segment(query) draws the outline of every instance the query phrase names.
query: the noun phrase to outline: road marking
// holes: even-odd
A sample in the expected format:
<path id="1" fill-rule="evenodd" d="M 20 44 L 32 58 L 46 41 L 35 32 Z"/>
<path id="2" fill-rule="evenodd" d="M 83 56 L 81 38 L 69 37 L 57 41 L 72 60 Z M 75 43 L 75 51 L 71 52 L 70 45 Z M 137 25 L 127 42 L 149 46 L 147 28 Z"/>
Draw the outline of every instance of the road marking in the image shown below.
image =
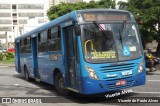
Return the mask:
<path id="1" fill-rule="evenodd" d="M 160 92 L 145 92 L 133 91 L 133 93 L 137 93 L 146 94 L 160 94 Z"/>
<path id="2" fill-rule="evenodd" d="M 160 72 L 155 72 L 155 76 L 157 74 L 160 74 Z"/>
<path id="3" fill-rule="evenodd" d="M 18 86 L 20 84 L 15 84 L 13 85 Z"/>
<path id="4" fill-rule="evenodd" d="M 149 82 L 160 82 L 160 80 L 146 80 Z"/>
<path id="5" fill-rule="evenodd" d="M 9 67 L 7 66 L 0 66 L 1 67 Z"/>
<path id="6" fill-rule="evenodd" d="M 36 85 L 32 84 L 27 84 L 30 86 L 36 87 Z"/>

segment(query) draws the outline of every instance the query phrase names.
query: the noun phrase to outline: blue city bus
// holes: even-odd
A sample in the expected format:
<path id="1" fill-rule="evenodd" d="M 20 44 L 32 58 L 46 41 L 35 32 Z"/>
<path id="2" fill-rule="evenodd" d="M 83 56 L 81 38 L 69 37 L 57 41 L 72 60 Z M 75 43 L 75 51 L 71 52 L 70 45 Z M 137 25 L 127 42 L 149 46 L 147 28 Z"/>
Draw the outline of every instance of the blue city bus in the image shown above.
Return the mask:
<path id="1" fill-rule="evenodd" d="M 59 94 L 66 94 L 71 91 L 86 95 L 91 94 L 110 92 L 141 85 L 145 85 L 145 78 L 146 74 L 143 50 L 139 31 L 138 26 L 133 16 L 130 12 L 121 10 L 109 9 L 88 9 L 82 10 L 73 11 L 67 14 L 62 16 L 18 37 L 15 40 L 15 59 L 16 71 L 25 77 L 25 79 L 29 81 L 31 78 L 37 81 L 42 81 L 54 85 L 56 89 Z"/>

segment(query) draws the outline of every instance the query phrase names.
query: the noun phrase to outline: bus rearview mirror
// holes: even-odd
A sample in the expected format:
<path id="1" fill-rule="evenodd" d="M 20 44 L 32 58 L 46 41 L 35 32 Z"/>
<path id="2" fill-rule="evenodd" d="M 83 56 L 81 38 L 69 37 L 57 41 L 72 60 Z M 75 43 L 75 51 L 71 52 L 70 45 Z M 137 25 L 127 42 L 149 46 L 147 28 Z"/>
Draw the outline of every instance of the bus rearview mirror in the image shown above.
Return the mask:
<path id="1" fill-rule="evenodd" d="M 77 24 L 74 25 L 75 33 L 78 37 L 79 36 L 81 31 L 80 30 L 80 26 Z"/>

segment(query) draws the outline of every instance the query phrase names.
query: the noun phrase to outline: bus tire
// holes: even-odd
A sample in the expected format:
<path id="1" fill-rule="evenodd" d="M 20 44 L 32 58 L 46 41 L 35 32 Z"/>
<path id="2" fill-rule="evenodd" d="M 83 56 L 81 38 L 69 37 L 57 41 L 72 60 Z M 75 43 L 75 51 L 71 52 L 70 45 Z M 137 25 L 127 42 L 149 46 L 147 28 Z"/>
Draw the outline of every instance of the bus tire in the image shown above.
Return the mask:
<path id="1" fill-rule="evenodd" d="M 24 69 L 25 80 L 27 81 L 31 81 L 31 78 L 29 76 L 29 72 L 26 66 Z"/>
<path id="2" fill-rule="evenodd" d="M 64 88 L 64 80 L 61 73 L 57 73 L 55 76 L 55 87 L 58 94 L 63 95 L 68 95 L 69 93 L 69 91 Z"/>

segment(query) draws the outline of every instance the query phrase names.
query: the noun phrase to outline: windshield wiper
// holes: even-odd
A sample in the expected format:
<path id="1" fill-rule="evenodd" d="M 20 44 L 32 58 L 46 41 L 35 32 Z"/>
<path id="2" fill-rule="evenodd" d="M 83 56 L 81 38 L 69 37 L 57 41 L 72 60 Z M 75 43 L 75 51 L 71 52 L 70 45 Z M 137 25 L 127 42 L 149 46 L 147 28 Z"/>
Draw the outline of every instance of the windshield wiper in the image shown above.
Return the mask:
<path id="1" fill-rule="evenodd" d="M 123 45 L 122 34 L 121 30 L 119 30 L 119 34 L 120 38 L 119 39 L 122 45 L 122 49 L 123 47 Z"/>
<path id="2" fill-rule="evenodd" d="M 119 37 L 119 39 L 122 45 L 122 48 L 124 48 L 123 45 L 123 40 L 122 35 L 124 38 L 125 34 L 126 25 L 126 21 L 123 21 L 122 28 L 123 29 L 119 30 L 120 39 Z"/>
<path id="3" fill-rule="evenodd" d="M 104 37 L 106 38 L 109 43 L 110 41 L 109 49 L 111 49 L 113 47 L 114 43 L 114 39 L 112 31 L 108 30 L 106 30 L 98 23 L 96 22 L 98 21 L 93 21 L 93 22 L 95 25 L 96 26 L 99 28 L 100 28 L 100 29 L 103 33 Z"/>
<path id="4" fill-rule="evenodd" d="M 107 39 L 111 39 L 112 38 L 110 33 L 105 31 L 103 27 L 99 25 L 101 24 L 97 23 L 97 21 L 93 21 L 94 24 L 99 28 L 100 28 L 103 33 L 104 33 L 106 39 L 107 36 Z"/>

